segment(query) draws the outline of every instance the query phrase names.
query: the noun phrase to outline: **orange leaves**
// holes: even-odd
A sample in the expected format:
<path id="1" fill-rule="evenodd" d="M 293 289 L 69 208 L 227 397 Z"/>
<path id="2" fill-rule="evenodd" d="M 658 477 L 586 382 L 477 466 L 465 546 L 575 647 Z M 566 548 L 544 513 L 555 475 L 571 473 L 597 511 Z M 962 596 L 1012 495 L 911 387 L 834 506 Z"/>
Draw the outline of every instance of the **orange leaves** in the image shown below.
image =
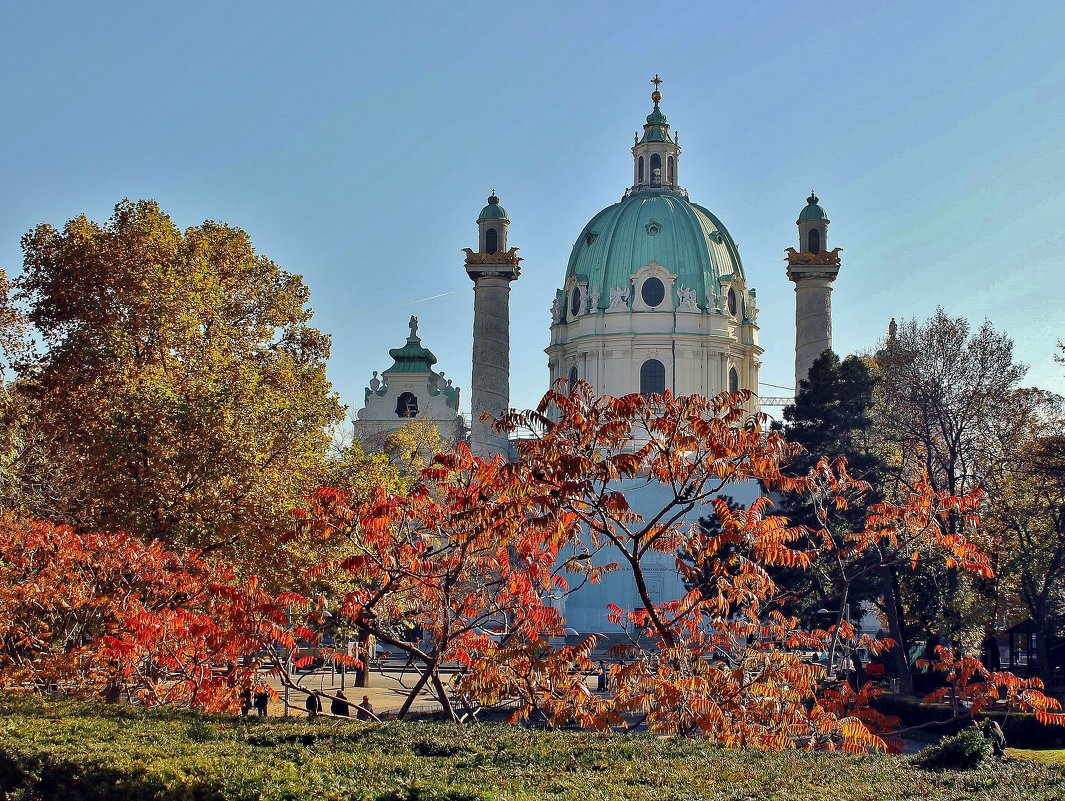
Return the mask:
<path id="1" fill-rule="evenodd" d="M 254 579 L 240 586 L 230 565 L 204 562 L 195 553 L 167 551 L 158 543 L 145 544 L 124 534 L 78 533 L 67 527 L 40 523 L 21 524 L 6 520 L 0 529 L 0 684 L 52 688 L 71 694 L 123 693 L 146 704 L 173 703 L 215 711 L 235 708 L 235 687 L 253 677 L 254 666 L 239 664 L 244 657 L 261 650 L 270 642 L 286 639 L 280 628 L 283 615 Z"/>

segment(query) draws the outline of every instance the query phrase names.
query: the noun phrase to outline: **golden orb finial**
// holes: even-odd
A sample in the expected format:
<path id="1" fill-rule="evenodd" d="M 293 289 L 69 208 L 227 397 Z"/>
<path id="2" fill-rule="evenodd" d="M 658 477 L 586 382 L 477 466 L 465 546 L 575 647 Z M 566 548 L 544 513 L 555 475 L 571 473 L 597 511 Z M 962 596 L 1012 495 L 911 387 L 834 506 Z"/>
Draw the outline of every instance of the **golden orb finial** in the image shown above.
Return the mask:
<path id="1" fill-rule="evenodd" d="M 656 75 L 651 79 L 651 83 L 655 86 L 655 90 L 651 93 L 651 98 L 656 108 L 659 104 L 661 99 L 661 93 L 659 88 L 663 81 L 656 72 Z"/>

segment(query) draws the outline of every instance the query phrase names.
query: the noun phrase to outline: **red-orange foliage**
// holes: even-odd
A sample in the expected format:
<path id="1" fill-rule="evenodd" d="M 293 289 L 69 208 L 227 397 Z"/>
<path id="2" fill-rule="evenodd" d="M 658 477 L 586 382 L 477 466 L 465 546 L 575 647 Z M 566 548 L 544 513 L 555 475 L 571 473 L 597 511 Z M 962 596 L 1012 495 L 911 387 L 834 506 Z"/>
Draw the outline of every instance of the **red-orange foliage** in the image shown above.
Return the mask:
<path id="1" fill-rule="evenodd" d="M 536 435 L 520 443 L 520 460 L 512 464 L 477 460 L 462 446 L 438 459 L 407 498 L 382 494 L 372 503 L 353 509 L 341 492 L 321 491 L 303 518 L 306 526 L 347 533 L 356 555 L 322 569 L 348 572 L 356 587 L 341 604 L 341 614 L 361 630 L 378 636 L 417 660 L 421 674 L 403 711 L 427 682 L 447 709 L 455 696 L 474 712 L 480 704 L 517 703 L 516 719 L 539 713 L 554 724 L 570 721 L 598 729 L 645 722 L 652 731 L 697 734 L 729 746 L 826 748 L 852 751 L 888 747 L 875 733 L 892 724 L 868 707 L 876 692 L 869 686 L 855 689 L 802 657 L 804 651 L 824 651 L 840 637 L 854 638 L 847 622 L 812 632 L 772 607 L 777 592 L 767 566 L 807 567 L 816 555 L 849 560 L 875 548 L 987 574 L 987 562 L 963 533 L 944 535 L 943 515 L 956 515 L 971 530 L 978 496 L 946 497 L 921 484 L 906 503 L 873 506 L 864 529 L 839 540 L 788 523 L 764 496 L 744 510 L 733 511 L 717 496 L 729 483 L 756 479 L 773 492 L 807 492 L 824 511 L 843 506 L 866 486 L 847 475 L 845 463 L 822 460 L 808 477 L 788 478 L 780 472 L 792 446 L 745 410 L 749 392 L 712 398 L 661 396 L 595 397 L 582 381 L 570 393 L 551 391 L 534 412 L 508 415 L 500 428 L 530 427 Z M 594 696 L 574 672 L 590 668 L 591 640 L 579 647 L 553 648 L 548 643 L 564 623 L 550 602 L 576 582 L 596 580 L 619 561 L 629 569 L 642 605 L 636 609 L 611 608 L 608 614 L 634 634 L 625 665 L 612 668 L 610 697 Z M 690 591 L 662 602 L 648 590 L 647 562 L 653 554 L 671 554 Z M 624 481 L 656 482 L 670 490 L 662 507 L 641 515 L 628 505 Z M 447 688 L 438 669 L 447 660 L 463 667 L 460 679 Z M 1053 708 L 1043 696 L 1017 694 L 1021 706 Z M 716 515 L 720 530 L 714 533 L 696 521 L 709 511 Z M 402 631 L 416 624 L 428 637 L 407 643 Z"/>
<path id="2" fill-rule="evenodd" d="M 124 534 L 80 533 L 68 527 L 39 522 L 25 523 L 7 519 L 0 521 L 0 686 L 79 695 L 99 695 L 116 700 L 122 696 L 146 705 L 170 704 L 212 711 L 234 710 L 237 702 L 236 688 L 255 680 L 254 664 L 241 658 L 262 650 L 266 642 L 289 640 L 283 628 L 284 615 L 254 581 L 239 583 L 231 567 L 221 562 L 206 562 L 193 552 L 171 552 L 157 542 L 148 544 Z"/>

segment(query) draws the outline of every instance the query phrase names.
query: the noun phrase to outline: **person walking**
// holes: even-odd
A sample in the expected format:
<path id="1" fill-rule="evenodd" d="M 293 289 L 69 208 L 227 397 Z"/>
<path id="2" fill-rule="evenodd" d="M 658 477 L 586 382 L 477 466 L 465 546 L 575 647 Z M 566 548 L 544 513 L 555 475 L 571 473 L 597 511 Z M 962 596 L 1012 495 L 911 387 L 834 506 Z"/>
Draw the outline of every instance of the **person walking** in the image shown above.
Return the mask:
<path id="1" fill-rule="evenodd" d="M 254 694 L 253 704 L 258 716 L 264 717 L 268 715 L 268 705 L 269 695 L 265 687 L 260 687 Z"/>
<path id="2" fill-rule="evenodd" d="M 239 695 L 239 700 L 240 712 L 242 717 L 248 717 L 252 704 L 252 698 L 251 687 L 245 686 L 241 691 Z"/>
<path id="3" fill-rule="evenodd" d="M 604 692 L 607 690 L 608 676 L 608 671 L 605 662 L 601 660 L 599 663 L 599 668 L 597 676 L 597 691 Z"/>
<path id="4" fill-rule="evenodd" d="M 357 719 L 361 721 L 368 721 L 374 719 L 373 708 L 367 695 L 364 695 L 361 703 L 357 707 Z"/>
<path id="5" fill-rule="evenodd" d="M 318 691 L 314 690 L 309 693 L 306 702 L 306 708 L 308 715 L 308 717 L 312 722 L 322 710 L 321 700 Z"/>
<path id="6" fill-rule="evenodd" d="M 343 690 L 339 690 L 331 702 L 330 710 L 333 715 L 344 717 L 350 717 L 350 707 Z"/>

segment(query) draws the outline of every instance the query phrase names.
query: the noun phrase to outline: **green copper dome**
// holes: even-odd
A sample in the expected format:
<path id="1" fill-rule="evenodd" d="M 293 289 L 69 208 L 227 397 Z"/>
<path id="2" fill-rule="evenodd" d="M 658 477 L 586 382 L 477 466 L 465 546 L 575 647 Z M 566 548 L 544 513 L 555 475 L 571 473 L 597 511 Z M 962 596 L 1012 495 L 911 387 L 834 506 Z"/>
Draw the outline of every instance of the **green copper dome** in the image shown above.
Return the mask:
<path id="1" fill-rule="evenodd" d="M 396 373 L 426 373 L 432 371 L 432 367 L 437 361 L 435 355 L 427 349 L 421 346 L 419 339 L 412 340 L 408 339 L 407 343 L 400 348 L 389 350 L 389 356 L 395 360 L 395 364 L 383 373 L 386 375 Z"/>
<path id="2" fill-rule="evenodd" d="M 567 268 L 566 281 L 572 276 L 588 281 L 588 292 L 599 289 L 599 309 L 609 306 L 612 289 L 619 288 L 629 292 L 631 275 L 653 260 L 678 276 L 674 288 L 674 304 L 680 302 L 676 294 L 681 287 L 696 289 L 699 307 L 712 308 L 707 289 L 720 294 L 719 279 L 735 274 L 743 276 L 743 269 L 736 245 L 727 230 L 711 212 L 676 193 L 641 192 L 635 193 L 600 212 L 584 227 L 573 248 Z"/>
<path id="3" fill-rule="evenodd" d="M 798 219 L 799 223 L 800 221 L 823 220 L 828 221 L 828 217 L 825 211 L 818 203 L 818 199 L 816 195 L 812 193 L 807 200 L 807 205 L 800 212 Z"/>
<path id="4" fill-rule="evenodd" d="M 505 209 L 499 205 L 499 198 L 493 193 L 488 199 L 488 204 L 480 212 L 477 222 L 496 220 L 503 220 L 509 222 L 509 218 Z"/>

